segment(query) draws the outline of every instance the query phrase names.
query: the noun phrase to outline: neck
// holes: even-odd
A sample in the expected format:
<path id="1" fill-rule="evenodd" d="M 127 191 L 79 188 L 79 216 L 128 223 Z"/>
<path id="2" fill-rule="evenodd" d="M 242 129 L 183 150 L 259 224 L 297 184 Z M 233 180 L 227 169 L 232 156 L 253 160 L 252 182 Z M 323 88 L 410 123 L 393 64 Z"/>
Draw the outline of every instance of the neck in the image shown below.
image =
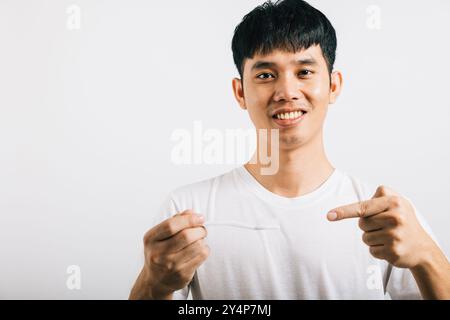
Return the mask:
<path id="1" fill-rule="evenodd" d="M 262 175 L 260 169 L 265 166 L 258 162 L 254 163 L 246 163 L 245 167 L 260 184 L 268 190 L 276 194 L 287 197 L 297 197 L 312 192 L 325 182 L 333 172 L 334 168 L 328 160 L 324 149 L 322 135 L 320 134 L 316 139 L 294 149 L 287 149 L 280 145 L 279 156 L 279 167 L 277 173 L 270 175 Z M 256 154 L 259 154 L 260 147 L 257 145 Z"/>

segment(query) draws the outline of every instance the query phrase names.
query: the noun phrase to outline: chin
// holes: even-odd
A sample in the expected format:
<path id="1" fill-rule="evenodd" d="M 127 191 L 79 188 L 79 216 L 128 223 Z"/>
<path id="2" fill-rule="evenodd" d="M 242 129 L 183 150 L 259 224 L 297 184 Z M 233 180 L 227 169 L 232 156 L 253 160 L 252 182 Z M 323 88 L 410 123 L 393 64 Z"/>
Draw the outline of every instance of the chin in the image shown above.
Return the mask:
<path id="1" fill-rule="evenodd" d="M 279 140 L 279 148 L 281 149 L 285 149 L 289 150 L 291 149 L 295 149 L 302 146 L 306 143 L 307 139 L 303 136 L 299 135 L 285 135 L 281 134 Z"/>

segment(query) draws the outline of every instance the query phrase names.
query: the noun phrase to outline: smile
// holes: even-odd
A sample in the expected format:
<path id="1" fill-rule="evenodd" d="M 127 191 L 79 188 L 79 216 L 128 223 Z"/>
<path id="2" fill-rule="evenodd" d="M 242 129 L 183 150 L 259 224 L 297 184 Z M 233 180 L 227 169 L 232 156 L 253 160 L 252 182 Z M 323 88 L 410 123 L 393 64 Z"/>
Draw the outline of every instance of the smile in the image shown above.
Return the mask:
<path id="1" fill-rule="evenodd" d="M 307 113 L 308 112 L 303 112 L 299 110 L 298 111 L 294 111 L 281 113 L 278 113 L 272 116 L 272 118 L 277 125 L 281 128 L 285 128 L 292 127 L 297 125 L 303 120 Z"/>

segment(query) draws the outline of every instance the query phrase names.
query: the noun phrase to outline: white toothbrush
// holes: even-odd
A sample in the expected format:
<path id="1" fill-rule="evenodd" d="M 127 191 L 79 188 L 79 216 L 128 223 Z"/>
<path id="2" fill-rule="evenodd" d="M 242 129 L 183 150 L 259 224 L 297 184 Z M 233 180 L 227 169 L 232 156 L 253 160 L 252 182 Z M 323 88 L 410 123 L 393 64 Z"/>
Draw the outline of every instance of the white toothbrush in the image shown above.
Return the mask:
<path id="1" fill-rule="evenodd" d="M 255 225 L 257 226 L 242 223 L 233 221 L 219 221 L 221 222 L 213 221 L 208 221 L 203 224 L 206 226 L 232 226 L 246 229 L 257 230 L 277 229 L 281 229 L 279 225 Z"/>

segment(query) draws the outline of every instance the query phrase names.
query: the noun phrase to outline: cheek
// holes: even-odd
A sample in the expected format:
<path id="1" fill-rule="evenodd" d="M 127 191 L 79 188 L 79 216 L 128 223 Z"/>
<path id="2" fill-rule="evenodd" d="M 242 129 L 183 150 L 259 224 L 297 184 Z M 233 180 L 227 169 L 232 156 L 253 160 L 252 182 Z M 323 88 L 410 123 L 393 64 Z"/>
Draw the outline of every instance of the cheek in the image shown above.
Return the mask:
<path id="1" fill-rule="evenodd" d="M 252 88 L 251 87 L 251 91 L 247 91 L 252 93 L 248 97 L 248 101 L 253 105 L 262 105 L 262 106 L 266 105 L 269 100 L 270 102 L 270 98 L 273 93 L 273 92 L 272 88 L 261 86 Z"/>
<path id="2" fill-rule="evenodd" d="M 267 90 L 260 90 L 253 88 L 249 91 L 253 93 L 250 95 L 246 95 L 245 98 L 250 118 L 255 122 L 259 122 L 267 120 L 266 112 L 266 108 L 270 100 L 270 92 L 267 92 Z"/>
<path id="3" fill-rule="evenodd" d="M 313 96 L 316 97 L 320 98 L 323 94 L 323 88 L 321 86 L 317 86 L 313 88 L 312 93 Z"/>
<path id="4" fill-rule="evenodd" d="M 304 93 L 312 105 L 313 109 L 318 109 L 318 108 L 322 109 L 328 107 L 329 99 L 329 92 L 328 81 L 321 80 L 316 82 L 312 83 L 307 87 L 305 87 Z"/>
<path id="5" fill-rule="evenodd" d="M 323 100 L 323 98 L 328 96 L 328 91 L 326 86 L 324 86 L 324 83 L 320 81 L 318 81 L 316 82 L 311 84 L 307 89 L 308 92 L 311 98 L 311 99 L 318 100 Z"/>
<path id="6" fill-rule="evenodd" d="M 252 101 L 248 103 L 248 107 L 247 109 L 249 116 L 253 123 L 259 127 L 265 127 L 268 121 L 268 117 L 266 115 L 264 104 L 259 102 L 255 100 L 252 100 Z"/>

